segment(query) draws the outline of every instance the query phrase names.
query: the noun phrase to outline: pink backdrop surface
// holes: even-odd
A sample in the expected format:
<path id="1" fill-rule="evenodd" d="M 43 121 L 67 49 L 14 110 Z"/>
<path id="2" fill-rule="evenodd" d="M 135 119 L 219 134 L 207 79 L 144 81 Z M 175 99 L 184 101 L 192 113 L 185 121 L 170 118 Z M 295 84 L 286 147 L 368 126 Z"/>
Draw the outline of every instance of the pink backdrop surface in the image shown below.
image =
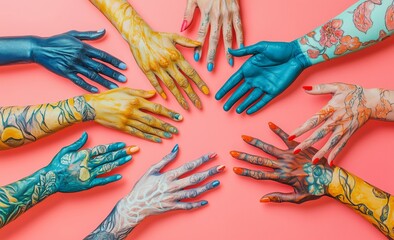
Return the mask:
<path id="1" fill-rule="evenodd" d="M 293 85 L 261 112 L 253 116 L 237 115 L 233 109 L 227 113 L 221 109 L 225 101 L 214 101 L 214 93 L 247 58 L 235 59 L 235 65 L 233 69 L 225 61 L 222 41 L 218 49 L 218 55 L 214 72 L 210 73 L 206 71 L 205 55 L 199 63 L 194 62 L 192 49 L 180 48 L 182 52 L 203 77 L 212 90 L 211 96 L 202 96 L 204 109 L 200 111 L 194 108 L 185 113 L 173 98 L 165 101 L 156 96 L 154 100 L 181 112 L 186 119 L 178 125 L 181 134 L 160 144 L 155 144 L 91 123 L 79 124 L 30 145 L 0 153 L 0 184 L 4 185 L 28 175 L 48 164 L 61 147 L 73 142 L 85 131 L 89 132 L 88 148 L 97 144 L 119 141 L 140 145 L 141 151 L 133 157 L 133 161 L 117 170 L 124 177 L 120 182 L 79 193 L 53 195 L 1 230 L 0 239 L 81 239 L 98 225 L 107 215 L 119 199 L 129 192 L 134 184 L 150 165 L 154 163 L 171 150 L 176 143 L 180 144 L 180 156 L 170 167 L 174 167 L 210 151 L 216 151 L 219 156 L 209 166 L 220 163 L 227 165 L 226 172 L 217 178 L 223 183 L 218 189 L 200 197 L 209 201 L 208 206 L 197 211 L 169 213 L 147 219 L 132 232 L 130 239 L 190 239 L 344 239 L 386 239 L 374 227 L 346 207 L 329 198 L 325 198 L 300 205 L 284 204 L 262 204 L 258 201 L 263 194 L 273 191 L 290 191 L 290 188 L 273 182 L 254 180 L 237 176 L 230 170 L 235 166 L 251 167 L 229 156 L 229 150 L 241 150 L 256 154 L 265 155 L 242 141 L 241 134 L 251 135 L 282 147 L 282 143 L 267 127 L 267 121 L 272 121 L 290 132 L 330 100 L 330 96 L 310 96 L 304 93 L 301 86 L 337 81 L 360 84 L 366 87 L 378 87 L 394 89 L 394 82 L 391 74 L 394 57 L 394 39 L 390 39 L 381 44 L 351 55 L 313 67 L 304 72 Z M 93 46 L 103 49 L 124 60 L 128 65 L 126 86 L 135 88 L 152 89 L 149 83 L 136 64 L 127 44 L 102 14 L 88 0 L 44 0 L 26 1 L 2 1 L 0 12 L 1 36 L 30 35 L 48 36 L 72 30 L 92 30 L 107 28 L 107 36 L 102 40 L 91 42 Z M 284 0 L 272 1 L 249 0 L 241 1 L 242 15 L 247 45 L 263 40 L 276 41 L 291 41 L 338 14 L 356 1 L 354 0 L 333 1 L 327 0 Z M 384 190 L 394 193 L 393 176 L 394 163 L 393 159 L 394 151 L 393 144 L 394 128 L 388 123 L 372 121 L 355 134 L 336 162 L 343 167 Z M 0 97 L 2 106 L 35 104 L 60 100 L 85 93 L 82 89 L 34 64 L 0 67 Z M 186 0 L 139 0 L 131 3 L 153 28 L 159 31 L 180 32 Z M 199 13 L 197 19 L 184 35 L 194 38 L 198 32 Z"/>

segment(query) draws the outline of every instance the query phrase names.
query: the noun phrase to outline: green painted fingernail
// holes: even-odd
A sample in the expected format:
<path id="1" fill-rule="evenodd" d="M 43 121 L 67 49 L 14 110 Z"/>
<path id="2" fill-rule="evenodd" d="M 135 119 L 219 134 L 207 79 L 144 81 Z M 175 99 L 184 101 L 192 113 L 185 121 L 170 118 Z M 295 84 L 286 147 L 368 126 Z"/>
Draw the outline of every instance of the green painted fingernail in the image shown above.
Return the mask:
<path id="1" fill-rule="evenodd" d="M 165 132 L 164 135 L 166 138 L 171 138 L 172 136 L 172 134 L 167 132 Z"/>

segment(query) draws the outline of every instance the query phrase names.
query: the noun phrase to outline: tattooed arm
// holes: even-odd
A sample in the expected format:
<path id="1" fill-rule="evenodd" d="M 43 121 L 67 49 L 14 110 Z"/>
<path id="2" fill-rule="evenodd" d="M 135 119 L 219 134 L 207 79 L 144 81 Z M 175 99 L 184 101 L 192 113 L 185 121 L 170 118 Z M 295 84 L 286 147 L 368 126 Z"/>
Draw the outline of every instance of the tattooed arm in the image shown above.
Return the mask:
<path id="1" fill-rule="evenodd" d="M 225 111 L 229 110 L 246 94 L 253 89 L 248 96 L 236 109 L 237 113 L 241 113 L 247 109 L 247 114 L 252 114 L 258 111 L 292 84 L 302 71 L 312 65 L 356 51 L 379 42 L 394 32 L 394 1 L 368 0 L 360 0 L 340 15 L 302 37 L 291 42 L 269 42 L 263 41 L 245 48 L 228 51 L 236 57 L 252 55 L 243 65 L 222 87 L 215 96 L 217 100 L 221 99 L 242 81 L 243 82 L 227 101 L 224 106 Z"/>
<path id="2" fill-rule="evenodd" d="M 167 164 L 174 160 L 178 153 L 178 145 L 176 145 L 170 154 L 166 156 L 159 162 L 151 167 L 141 178 L 135 185 L 131 192 L 119 201 L 107 218 L 88 236 L 84 239 L 123 239 L 143 220 L 148 216 L 160 214 L 174 210 L 188 210 L 198 208 L 208 204 L 206 200 L 195 202 L 183 202 L 180 200 L 194 198 L 207 191 L 219 186 L 220 182 L 216 180 L 199 187 L 184 190 L 184 188 L 190 187 L 201 182 L 207 178 L 223 171 L 225 167 L 223 165 L 214 167 L 206 171 L 194 174 L 184 178 L 179 178 L 183 175 L 193 170 L 212 159 L 217 155 L 215 154 L 207 154 L 196 160 L 187 163 L 173 170 L 163 173 L 160 172 Z"/>
<path id="3" fill-rule="evenodd" d="M 309 119 L 301 126 L 294 131 L 289 138 L 291 140 L 322 124 L 318 129 L 314 131 L 311 135 L 297 146 L 294 150 L 295 153 L 308 148 L 326 136 L 331 133 L 331 135 L 324 146 L 313 156 L 313 162 L 319 161 L 326 153 L 330 152 L 327 159 L 329 164 L 333 164 L 333 160 L 344 147 L 352 135 L 370 119 L 389 121 L 394 121 L 394 114 L 393 110 L 394 98 L 394 92 L 389 90 L 381 89 L 366 89 L 361 86 L 341 83 L 334 83 L 330 84 L 322 84 L 314 86 L 304 86 L 308 94 L 332 94 L 333 96 L 327 105 Z"/>
<path id="4" fill-rule="evenodd" d="M 0 227 L 2 227 L 18 217 L 29 209 L 49 196 L 57 192 L 77 192 L 89 189 L 96 186 L 103 185 L 119 180 L 122 176 L 116 175 L 103 178 L 97 178 L 97 176 L 108 172 L 117 167 L 126 163 L 131 160 L 130 153 L 138 151 L 138 147 L 133 147 L 125 148 L 125 144 L 120 142 L 107 145 L 100 145 L 90 149 L 80 150 L 87 140 L 87 135 L 85 132 L 81 138 L 72 144 L 64 148 L 57 154 L 49 165 L 41 169 L 30 176 L 18 181 L 0 188 Z"/>
<path id="5" fill-rule="evenodd" d="M 102 125 L 120 130 L 138 137 L 147 139 L 156 142 L 161 142 L 161 138 L 171 138 L 174 133 L 178 133 L 177 128 L 141 110 L 144 110 L 170 118 L 176 121 L 182 120 L 182 115 L 170 110 L 159 104 L 154 103 L 146 100 L 155 94 L 155 91 L 134 90 L 127 88 L 120 88 L 97 94 L 88 94 L 61 101 L 54 103 L 23 107 L 0 107 L 0 150 L 17 147 L 32 142 L 66 127 L 79 122 L 93 120 Z"/>
<path id="6" fill-rule="evenodd" d="M 274 192 L 265 195 L 259 200 L 262 202 L 279 202 L 302 203 L 306 201 L 314 200 L 324 196 L 329 196 L 352 208 L 358 214 L 378 228 L 378 230 L 391 239 L 394 239 L 394 213 L 391 208 L 394 208 L 394 201 L 391 195 L 369 184 L 360 178 L 338 167 L 328 165 L 326 159 L 323 158 L 314 165 L 312 163 L 312 158 L 317 151 L 315 148 L 310 147 L 303 150 L 296 154 L 292 153 L 299 142 L 288 140 L 289 135 L 272 123 L 269 123 L 270 129 L 274 132 L 284 141 L 289 149 L 283 150 L 275 147 L 255 138 L 247 136 L 242 136 L 245 142 L 262 150 L 266 153 L 275 157 L 277 160 L 266 158 L 232 150 L 231 155 L 236 158 L 256 165 L 270 168 L 274 171 L 253 170 L 235 167 L 234 172 L 239 175 L 246 176 L 259 180 L 271 180 L 292 186 L 295 192 L 287 193 Z"/>
<path id="7" fill-rule="evenodd" d="M 118 30 L 129 44 L 134 57 L 138 65 L 159 94 L 166 100 L 167 96 L 157 79 L 160 79 L 176 98 L 180 105 L 185 109 L 189 109 L 189 106 L 184 97 L 177 86 L 181 87 L 193 103 L 198 108 L 202 108 L 201 100 L 194 91 L 187 78 L 190 78 L 205 95 L 209 94 L 209 90 L 207 86 L 197 73 L 184 58 L 182 54 L 175 47 L 175 43 L 188 47 L 198 47 L 200 43 L 181 36 L 177 34 L 156 32 L 143 20 L 128 2 L 127 0 L 90 0 L 112 23 Z"/>

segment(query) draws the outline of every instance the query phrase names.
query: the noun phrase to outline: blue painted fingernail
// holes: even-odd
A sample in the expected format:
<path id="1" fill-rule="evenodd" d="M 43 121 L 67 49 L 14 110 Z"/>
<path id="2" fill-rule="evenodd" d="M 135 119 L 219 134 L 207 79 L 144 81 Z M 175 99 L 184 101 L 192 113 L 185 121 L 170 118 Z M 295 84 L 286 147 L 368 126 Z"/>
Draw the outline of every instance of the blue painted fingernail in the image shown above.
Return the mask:
<path id="1" fill-rule="evenodd" d="M 122 82 L 126 82 L 127 80 L 126 76 L 122 75 L 119 75 L 118 80 Z"/>
<path id="2" fill-rule="evenodd" d="M 92 87 L 91 90 L 91 92 L 96 93 L 100 92 L 99 91 L 96 87 Z"/>
<path id="3" fill-rule="evenodd" d="M 116 178 L 118 180 L 122 178 L 122 175 L 117 175 Z"/>
<path id="4" fill-rule="evenodd" d="M 244 44 L 240 44 L 240 48 L 244 48 Z"/>
<path id="5" fill-rule="evenodd" d="M 207 205 L 208 203 L 208 201 L 205 201 L 205 200 L 201 202 L 201 206 Z"/>
<path id="6" fill-rule="evenodd" d="M 171 152 L 173 153 L 177 152 L 179 148 L 178 144 L 176 144 L 172 150 Z"/>
<path id="7" fill-rule="evenodd" d="M 199 61 L 200 57 L 199 53 L 197 52 L 195 52 L 194 55 L 194 59 L 197 63 Z"/>
<path id="8" fill-rule="evenodd" d="M 171 138 L 172 136 L 173 135 L 167 132 L 165 132 L 164 135 L 166 138 Z"/>
<path id="9" fill-rule="evenodd" d="M 125 63 L 121 62 L 118 67 L 123 70 L 127 69 L 127 65 Z"/>
<path id="10" fill-rule="evenodd" d="M 111 88 L 109 89 L 113 89 L 118 88 L 118 86 L 112 83 L 111 83 L 109 87 Z"/>
<path id="11" fill-rule="evenodd" d="M 176 120 L 181 120 L 183 117 L 179 114 L 177 113 L 173 115 Z"/>
<path id="12" fill-rule="evenodd" d="M 212 71 L 214 67 L 213 63 L 209 63 L 207 67 L 208 71 L 211 72 Z"/>
<path id="13" fill-rule="evenodd" d="M 233 67 L 234 66 L 234 62 L 233 58 L 230 58 L 229 61 L 229 65 Z"/>
<path id="14" fill-rule="evenodd" d="M 223 109 L 226 111 L 227 111 L 231 108 L 226 105 L 224 105 Z"/>
<path id="15" fill-rule="evenodd" d="M 101 33 L 105 31 L 104 27 L 103 29 L 100 29 L 96 32 Z"/>
<path id="16" fill-rule="evenodd" d="M 119 148 L 123 148 L 127 145 L 126 144 L 122 142 L 123 143 L 118 143 L 117 146 Z"/>
<path id="17" fill-rule="evenodd" d="M 220 185 L 220 181 L 216 180 L 212 183 L 212 187 L 214 187 L 214 188 Z"/>
<path id="18" fill-rule="evenodd" d="M 132 156 L 128 155 L 129 156 L 125 157 L 125 161 L 130 161 L 132 158 Z"/>
<path id="19" fill-rule="evenodd" d="M 162 141 L 162 139 L 160 138 L 155 138 L 154 141 L 158 143 L 161 143 Z"/>

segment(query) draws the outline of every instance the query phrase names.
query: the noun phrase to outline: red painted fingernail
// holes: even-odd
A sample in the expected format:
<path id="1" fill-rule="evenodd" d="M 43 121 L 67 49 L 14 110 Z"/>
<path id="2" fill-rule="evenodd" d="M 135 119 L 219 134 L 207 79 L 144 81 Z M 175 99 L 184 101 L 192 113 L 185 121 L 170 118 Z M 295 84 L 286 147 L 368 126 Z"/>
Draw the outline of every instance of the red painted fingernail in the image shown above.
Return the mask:
<path id="1" fill-rule="evenodd" d="M 332 160 L 329 164 L 330 167 L 333 167 L 334 166 L 334 162 Z"/>
<path id="2" fill-rule="evenodd" d="M 313 87 L 311 86 L 303 86 L 303 89 L 307 91 L 309 91 L 313 89 Z"/>
<path id="3" fill-rule="evenodd" d="M 209 155 L 210 160 L 211 159 L 216 157 L 218 155 L 215 153 L 213 153 Z"/>
<path id="4" fill-rule="evenodd" d="M 301 151 L 301 149 L 296 149 L 296 151 L 295 149 L 293 153 L 296 154 L 300 153 Z"/>
<path id="5" fill-rule="evenodd" d="M 271 201 L 270 200 L 268 197 L 264 197 L 260 199 L 261 204 L 262 203 L 266 203 Z"/>
<path id="6" fill-rule="evenodd" d="M 251 137 L 246 135 L 242 135 L 242 139 L 247 142 L 250 142 L 254 139 Z"/>
<path id="7" fill-rule="evenodd" d="M 243 169 L 238 167 L 234 167 L 233 169 L 234 173 L 239 174 L 237 175 L 242 175 L 243 173 Z"/>
<path id="8" fill-rule="evenodd" d="M 225 168 L 225 167 L 226 166 L 222 165 L 218 167 L 217 170 L 219 172 L 223 172 Z"/>
<path id="9" fill-rule="evenodd" d="M 237 158 L 239 157 L 240 153 L 236 151 L 231 151 L 230 154 L 232 157 Z"/>
<path id="10" fill-rule="evenodd" d="M 186 30 L 187 26 L 187 22 L 185 19 L 182 24 L 181 31 L 182 32 Z"/>
<path id="11" fill-rule="evenodd" d="M 289 142 L 290 141 L 292 141 L 297 137 L 295 135 L 292 135 L 288 137 Z"/>
<path id="12" fill-rule="evenodd" d="M 316 164 L 320 159 L 319 158 L 315 158 L 312 162 L 314 164 Z"/>
<path id="13" fill-rule="evenodd" d="M 271 129 L 273 130 L 277 130 L 278 128 L 278 126 L 271 122 L 268 123 L 268 124 Z"/>

